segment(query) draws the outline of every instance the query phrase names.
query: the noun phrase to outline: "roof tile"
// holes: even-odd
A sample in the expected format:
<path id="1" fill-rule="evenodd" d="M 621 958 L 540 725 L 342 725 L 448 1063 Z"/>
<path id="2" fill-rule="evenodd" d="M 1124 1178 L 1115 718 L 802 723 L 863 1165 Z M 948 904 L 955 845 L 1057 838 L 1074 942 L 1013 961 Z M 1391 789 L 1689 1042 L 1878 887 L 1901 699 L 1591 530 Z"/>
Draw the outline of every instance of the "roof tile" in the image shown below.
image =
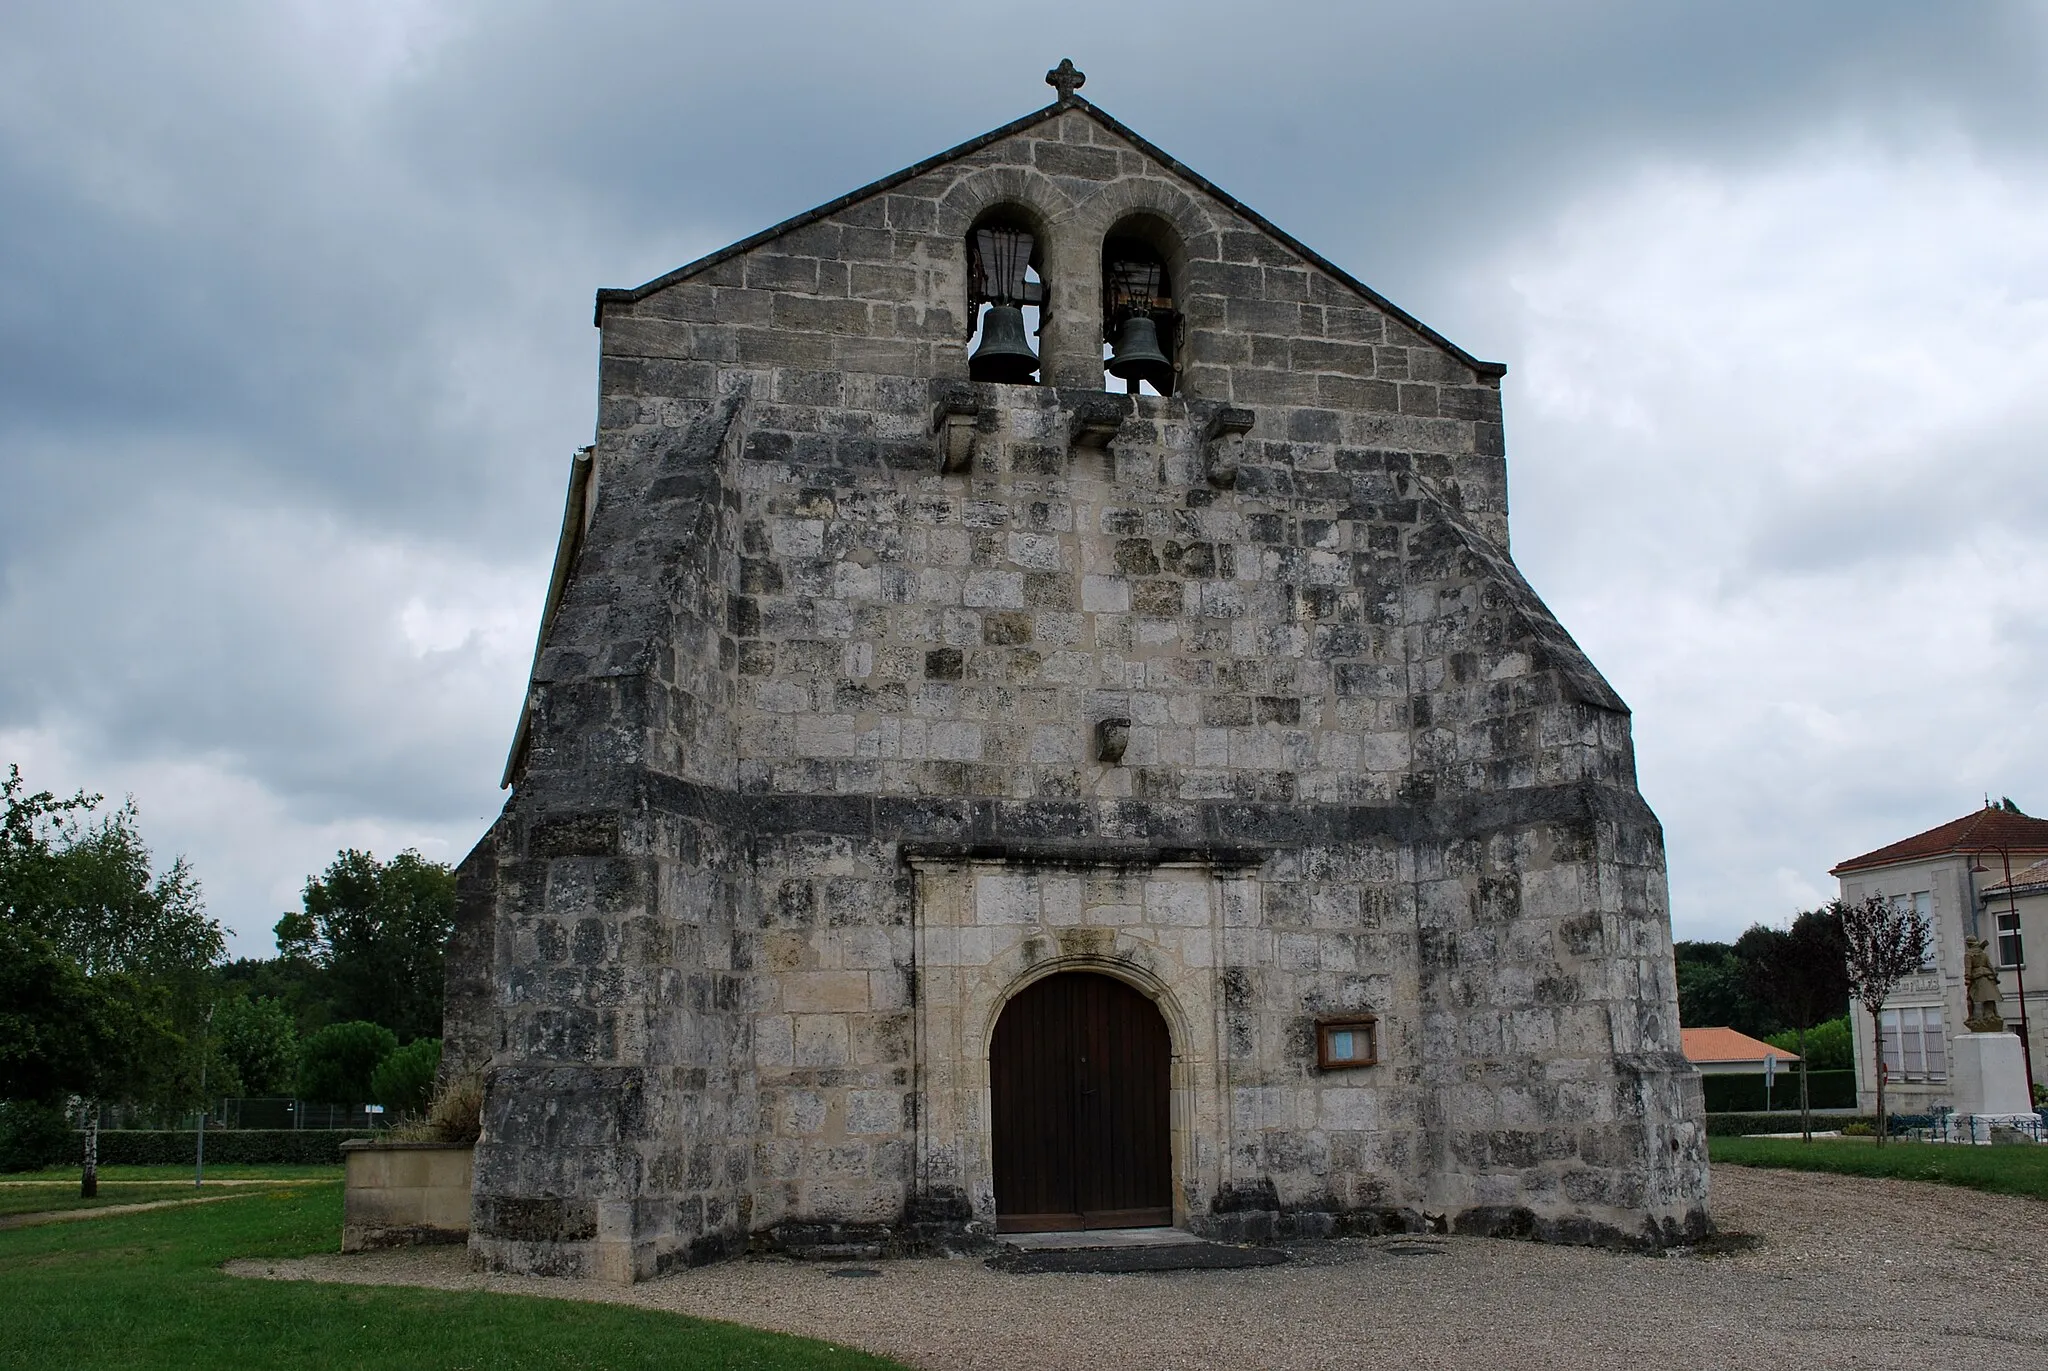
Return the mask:
<path id="1" fill-rule="evenodd" d="M 1698 1028 L 1681 1028 L 1682 1052 L 1688 1060 L 1695 1063 L 1713 1063 L 1739 1061 L 1761 1061 L 1768 1055 L 1774 1055 L 1782 1062 L 1800 1061 L 1798 1054 L 1782 1049 L 1727 1027 L 1702 1027 Z"/>
<path id="2" fill-rule="evenodd" d="M 2002 848 L 2015 852 L 2048 853 L 2048 821 L 1989 806 L 1979 811 L 1879 849 L 1841 862 L 1829 872 L 1834 875 L 1953 854 Z"/>

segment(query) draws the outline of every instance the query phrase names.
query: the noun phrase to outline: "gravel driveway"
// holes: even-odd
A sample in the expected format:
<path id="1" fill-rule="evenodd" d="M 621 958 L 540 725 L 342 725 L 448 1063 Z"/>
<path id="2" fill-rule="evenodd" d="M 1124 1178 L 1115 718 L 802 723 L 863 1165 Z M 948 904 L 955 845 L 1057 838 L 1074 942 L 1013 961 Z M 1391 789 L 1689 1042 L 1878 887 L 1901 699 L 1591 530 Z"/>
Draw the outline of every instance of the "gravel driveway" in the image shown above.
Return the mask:
<path id="1" fill-rule="evenodd" d="M 2048 1204 L 1921 1183 L 1715 1167 L 1712 1206 L 1722 1230 L 1755 1235 L 1758 1245 L 1729 1255 L 1652 1258 L 1514 1242 L 1455 1238 L 1311 1244 L 1288 1266 L 1133 1276 L 1007 1275 L 966 1260 L 887 1261 L 874 1279 L 833 1277 L 829 1266 L 737 1261 L 630 1287 L 471 1273 L 460 1247 L 229 1264 L 238 1275 L 501 1291 L 634 1304 L 853 1344 L 923 1368 L 1034 1368 L 1481 1368 L 1502 1371 L 1571 1367 L 1745 1368 L 2048 1368 L 2048 1281 L 2038 1257 L 2048 1232 Z"/>

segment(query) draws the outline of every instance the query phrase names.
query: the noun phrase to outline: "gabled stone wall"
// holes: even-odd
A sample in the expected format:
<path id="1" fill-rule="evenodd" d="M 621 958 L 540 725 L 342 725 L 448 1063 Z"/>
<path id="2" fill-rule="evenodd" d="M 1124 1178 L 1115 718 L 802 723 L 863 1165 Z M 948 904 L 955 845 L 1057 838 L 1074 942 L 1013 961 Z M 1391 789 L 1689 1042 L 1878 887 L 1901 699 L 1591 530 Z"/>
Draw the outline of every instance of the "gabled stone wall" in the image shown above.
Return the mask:
<path id="1" fill-rule="evenodd" d="M 1635 790 L 1627 712 L 1508 561 L 1497 369 L 1473 361 L 1343 280 L 1077 101 L 731 256 L 640 291 L 606 293 L 594 504 L 542 645 L 507 813 L 465 865 L 447 1033 L 452 1052 L 491 1073 L 472 1244 L 491 1265 L 633 1278 L 762 1242 L 959 1243 L 990 1231 L 986 1038 L 1007 995 L 1062 966 L 1108 970 L 1154 996 L 1174 1033 L 1176 1218 L 1212 1232 L 1424 1226 L 1632 1243 L 1666 1242 L 1705 1225 L 1698 1085 L 1679 1052 L 1659 828 Z M 1171 224 L 1188 331 L 1181 393 L 1167 399 L 1102 393 L 1098 286 L 1101 237 L 1133 211 Z M 1039 227 L 1049 292 L 1042 387 L 968 383 L 965 238 L 980 213 L 1006 204 Z M 1381 1018 L 1381 1065 L 1318 1073 L 1315 1017 L 1365 1009 Z M 1100 759 L 1098 724 L 1129 721 L 1122 758 Z"/>

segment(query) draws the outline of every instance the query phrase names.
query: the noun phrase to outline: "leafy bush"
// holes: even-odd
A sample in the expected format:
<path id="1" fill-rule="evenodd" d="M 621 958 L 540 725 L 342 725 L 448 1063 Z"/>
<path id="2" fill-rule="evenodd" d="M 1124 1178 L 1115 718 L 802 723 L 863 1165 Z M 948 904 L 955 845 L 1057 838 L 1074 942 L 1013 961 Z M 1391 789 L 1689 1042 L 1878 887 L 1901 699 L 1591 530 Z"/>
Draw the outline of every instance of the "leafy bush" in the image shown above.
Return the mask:
<path id="1" fill-rule="evenodd" d="M 1805 1056 L 1809 1069 L 1817 1074 L 1823 1070 L 1854 1069 L 1853 1035 L 1848 1017 L 1845 1015 L 1816 1025 L 1807 1031 Z M 1790 1030 L 1767 1037 L 1765 1041 L 1784 1052 L 1795 1054 L 1798 1050 L 1798 1034 Z"/>
<path id="2" fill-rule="evenodd" d="M 1705 1121 L 1709 1137 L 1727 1137 L 1777 1133 L 1798 1133 L 1801 1127 L 1800 1116 L 1796 1111 L 1763 1113 L 1751 1112 L 1718 1113 L 1708 1112 Z M 1870 1123 L 1870 1116 L 1834 1115 L 1816 1114 L 1812 1120 L 1813 1128 L 1823 1131 L 1838 1130 L 1853 1122 Z"/>
<path id="3" fill-rule="evenodd" d="M 397 1036 L 388 1029 L 364 1020 L 331 1025 L 306 1039 L 301 1054 L 298 1081 L 298 1097 L 315 1102 L 335 1104 L 359 1104 L 373 1100 L 372 1078 L 379 1064 L 397 1049 Z"/>
<path id="4" fill-rule="evenodd" d="M 377 1066 L 371 1077 L 371 1099 L 392 1111 L 415 1117 L 425 1112 L 432 1093 L 441 1054 L 441 1040 L 432 1038 L 422 1038 L 389 1054 Z"/>
<path id="5" fill-rule="evenodd" d="M 340 1164 L 340 1143 L 367 1135 L 361 1130 L 207 1130 L 205 1159 L 211 1164 Z M 195 1161 L 196 1139 L 193 1130 L 102 1130 L 99 1135 L 99 1161 L 101 1165 L 191 1165 Z M 60 1161 L 70 1161 L 82 1154 L 82 1144 L 75 1133 L 66 1142 L 66 1154 Z"/>
<path id="6" fill-rule="evenodd" d="M 45 1103 L 21 1101 L 0 1101 L 0 1172 L 30 1171 L 71 1161 L 82 1155 L 82 1147 L 74 1147 L 74 1134 L 62 1109 Z"/>
<path id="7" fill-rule="evenodd" d="M 1702 1077 L 1706 1108 L 1710 1113 L 1764 1111 L 1767 1103 L 1764 1078 L 1761 1073 L 1709 1074 Z M 1855 1073 L 1851 1070 L 1814 1070 L 1809 1073 L 1809 1103 L 1813 1109 L 1852 1108 L 1857 1104 Z M 1796 1114 L 1798 1103 L 1798 1076 L 1796 1070 L 1781 1069 L 1768 1095 L 1768 1106 L 1774 1111 L 1788 1109 Z"/>
<path id="8" fill-rule="evenodd" d="M 1865 1120 L 1857 1120 L 1844 1124 L 1839 1131 L 1843 1136 L 1856 1137 L 1870 1137 L 1875 1135 L 1876 1130 L 1873 1122 Z"/>

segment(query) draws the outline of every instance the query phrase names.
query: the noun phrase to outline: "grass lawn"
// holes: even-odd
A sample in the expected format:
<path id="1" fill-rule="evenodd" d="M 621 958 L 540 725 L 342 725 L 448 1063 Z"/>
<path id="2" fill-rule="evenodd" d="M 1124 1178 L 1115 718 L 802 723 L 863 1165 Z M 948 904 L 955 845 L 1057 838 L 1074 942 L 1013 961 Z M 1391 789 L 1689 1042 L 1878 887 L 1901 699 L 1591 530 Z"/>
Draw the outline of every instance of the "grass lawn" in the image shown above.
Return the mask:
<path id="1" fill-rule="evenodd" d="M 344 1174 L 341 1164 L 236 1164 L 216 1165 L 209 1163 L 205 1168 L 205 1179 L 326 1180 L 339 1181 Z M 117 1182 L 191 1183 L 194 1173 L 192 1163 L 168 1165 L 134 1165 L 100 1166 L 98 1174 L 101 1185 Z M 0 1188 L 17 1183 L 67 1182 L 75 1188 L 79 1181 L 80 1169 L 76 1163 L 61 1167 L 0 1175 Z"/>
<path id="2" fill-rule="evenodd" d="M 77 1180 L 30 1184 L 0 1184 L 0 1217 L 22 1214 L 87 1209 L 170 1200 L 189 1200 L 202 1197 L 211 1198 L 243 1189 L 209 1185 L 202 1189 L 195 1189 L 188 1178 L 183 1184 L 147 1182 L 113 1183 L 102 1181 L 97 1196 L 89 1200 L 79 1198 Z"/>
<path id="3" fill-rule="evenodd" d="M 0 1233 L 0 1366 L 11 1368 L 147 1368 L 291 1367 L 295 1371 L 391 1366 L 413 1371 L 515 1371 L 537 1368 L 889 1368 L 891 1362 L 826 1344 L 650 1311 L 518 1296 L 264 1281 L 228 1277 L 216 1267 L 234 1257 L 285 1257 L 336 1249 L 341 1223 L 341 1186 L 310 1182 L 282 1189 L 259 1188 L 219 1203 Z"/>
<path id="4" fill-rule="evenodd" d="M 1938 1182 L 1993 1192 L 2048 1199 L 2048 1145 L 1974 1146 L 1890 1140 L 1881 1148 L 1868 1138 L 1818 1139 L 1809 1144 L 1799 1140 L 1750 1137 L 1711 1137 L 1708 1141 L 1711 1160 L 1717 1163 Z"/>

